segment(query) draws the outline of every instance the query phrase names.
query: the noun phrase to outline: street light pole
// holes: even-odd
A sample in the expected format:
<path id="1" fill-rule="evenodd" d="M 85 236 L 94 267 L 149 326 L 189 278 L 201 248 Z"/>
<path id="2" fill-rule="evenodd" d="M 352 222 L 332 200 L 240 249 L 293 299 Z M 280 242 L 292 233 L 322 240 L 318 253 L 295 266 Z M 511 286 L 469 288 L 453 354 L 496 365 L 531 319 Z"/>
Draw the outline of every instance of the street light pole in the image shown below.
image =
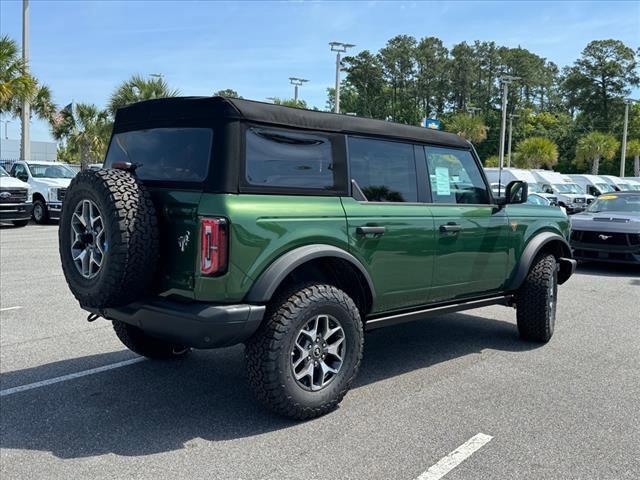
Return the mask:
<path id="1" fill-rule="evenodd" d="M 8 123 L 11 123 L 11 121 L 7 120 L 4 121 L 5 126 L 4 131 L 5 135 L 5 139 L 8 139 Z"/>
<path id="2" fill-rule="evenodd" d="M 517 77 L 508 75 L 503 75 L 500 79 L 503 87 L 502 104 L 502 116 L 499 151 L 499 178 L 498 195 L 500 195 L 501 185 L 501 176 L 504 165 L 504 156 L 505 138 L 506 124 L 507 110 L 506 112 L 507 105 L 508 85 L 515 80 L 517 80 L 521 77 Z"/>
<path id="3" fill-rule="evenodd" d="M 29 133 L 30 109 L 30 104 L 28 98 L 22 103 L 21 120 L 21 160 L 30 160 L 30 137 Z M 29 4 L 28 0 L 23 0 L 22 29 L 22 58 L 28 72 L 29 50 Z"/>
<path id="4" fill-rule="evenodd" d="M 620 176 L 621 178 L 625 176 L 626 149 L 627 143 L 628 119 L 630 106 L 635 100 L 628 98 L 623 101 L 625 105 L 623 135 L 622 142 L 621 162 L 620 167 Z"/>
<path id="5" fill-rule="evenodd" d="M 297 104 L 298 100 L 298 96 L 299 88 L 302 84 L 308 82 L 309 80 L 301 78 L 295 77 L 289 77 L 290 83 L 295 86 L 294 87 L 294 100 Z"/>
<path id="6" fill-rule="evenodd" d="M 512 130 L 513 118 L 520 116 L 515 114 L 510 114 L 509 117 L 509 124 L 508 145 L 507 168 L 511 168 L 511 161 L 512 155 L 511 157 L 512 147 Z"/>
<path id="7" fill-rule="evenodd" d="M 331 51 L 337 52 L 336 55 L 336 64 L 335 87 L 335 102 L 334 113 L 340 113 L 340 80 L 341 58 L 341 53 L 345 53 L 347 49 L 355 46 L 354 44 L 350 44 L 339 42 L 330 42 Z"/>

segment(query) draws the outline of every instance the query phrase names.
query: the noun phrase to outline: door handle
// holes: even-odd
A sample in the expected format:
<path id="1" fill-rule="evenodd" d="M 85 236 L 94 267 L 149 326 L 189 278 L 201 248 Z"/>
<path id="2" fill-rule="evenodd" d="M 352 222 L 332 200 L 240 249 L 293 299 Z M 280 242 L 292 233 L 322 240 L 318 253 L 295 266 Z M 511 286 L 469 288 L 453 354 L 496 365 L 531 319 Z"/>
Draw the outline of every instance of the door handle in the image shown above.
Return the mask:
<path id="1" fill-rule="evenodd" d="M 454 222 L 449 222 L 446 224 L 440 225 L 439 230 L 441 234 L 453 233 L 457 233 L 461 231 L 462 227 L 458 224 Z"/>
<path id="2" fill-rule="evenodd" d="M 359 235 L 363 235 L 372 234 L 378 236 L 384 234 L 386 230 L 384 226 L 360 226 L 356 227 L 356 234 Z"/>

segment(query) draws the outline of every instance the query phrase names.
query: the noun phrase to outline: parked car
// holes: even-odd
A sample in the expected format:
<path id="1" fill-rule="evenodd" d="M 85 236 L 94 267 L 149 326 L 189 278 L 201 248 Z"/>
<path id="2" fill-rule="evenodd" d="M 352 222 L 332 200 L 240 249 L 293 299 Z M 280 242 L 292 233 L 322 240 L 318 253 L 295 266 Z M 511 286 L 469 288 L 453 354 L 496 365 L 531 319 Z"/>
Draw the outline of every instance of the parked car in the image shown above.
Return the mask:
<path id="1" fill-rule="evenodd" d="M 631 178 L 625 178 L 624 181 L 626 181 L 628 185 L 628 191 L 640 191 L 640 180 L 638 180 Z"/>
<path id="2" fill-rule="evenodd" d="M 277 413 L 300 419 L 319 416 L 335 408 L 354 382 L 363 353 L 364 331 L 434 315 L 494 304 L 515 306 L 519 336 L 528 341 L 548 342 L 554 331 L 558 287 L 572 275 L 575 265 L 569 246 L 569 218 L 557 208 L 541 208 L 532 216 L 525 181 L 510 182 L 504 198 L 494 199 L 472 145 L 457 135 L 394 123 L 222 97 L 156 99 L 118 109 L 104 170 L 79 172 L 68 189 L 59 230 L 60 255 L 67 284 L 92 321 L 101 316 L 112 321 L 117 336 L 130 350 L 151 358 L 172 358 L 188 353 L 189 347 L 210 348 L 245 343 L 249 381 L 257 396 Z"/>
<path id="3" fill-rule="evenodd" d="M 529 193 L 528 196 L 527 200 L 525 203 L 533 205 L 544 206 L 552 206 L 552 204 L 548 198 L 537 193 Z"/>
<path id="4" fill-rule="evenodd" d="M 19 227 L 27 225 L 31 216 L 32 206 L 32 194 L 29 184 L 10 176 L 4 168 L 0 167 L 0 222 L 10 222 Z"/>
<path id="5" fill-rule="evenodd" d="M 596 175 L 584 174 L 569 174 L 567 176 L 589 194 L 596 197 L 602 194 L 610 193 L 615 191 L 614 187 L 604 179 Z"/>
<path id="6" fill-rule="evenodd" d="M 87 167 L 87 169 L 92 170 L 98 170 L 103 168 L 103 164 L 101 163 L 92 163 L 94 164 L 89 164 Z"/>
<path id="7" fill-rule="evenodd" d="M 484 169 L 488 179 L 492 184 L 492 190 L 496 195 L 498 187 L 500 188 L 501 195 L 504 195 L 504 187 L 510 182 L 516 180 L 526 181 L 528 185 L 528 189 L 529 193 L 535 193 L 548 199 L 550 203 L 555 205 L 558 204 L 558 199 L 556 194 L 545 192 L 531 171 L 525 169 L 513 168 L 503 168 L 501 174 L 499 168 L 491 168 L 493 167 Z M 500 186 L 498 182 L 500 180 L 503 186 Z"/>
<path id="8" fill-rule="evenodd" d="M 60 217 L 61 207 L 69 184 L 75 173 L 63 164 L 56 162 L 32 161 L 18 161 L 12 166 L 11 175 L 29 184 L 33 194 L 33 211 L 32 215 L 36 223 L 43 224 Z"/>
<path id="9" fill-rule="evenodd" d="M 634 192 L 618 192 L 611 194 L 601 195 L 585 212 L 573 216 L 571 242 L 575 258 L 582 260 L 640 264 L 640 193 Z"/>
<path id="10" fill-rule="evenodd" d="M 533 175 L 546 193 L 553 194 L 558 197 L 558 204 L 566 209 L 569 214 L 580 212 L 584 210 L 588 204 L 594 200 L 594 196 L 586 194 L 582 188 L 574 182 L 558 172 L 543 170 L 532 170 Z"/>
<path id="11" fill-rule="evenodd" d="M 610 175 L 602 175 L 601 177 L 614 188 L 615 191 L 631 191 L 632 189 L 629 181 L 616 176 Z"/>

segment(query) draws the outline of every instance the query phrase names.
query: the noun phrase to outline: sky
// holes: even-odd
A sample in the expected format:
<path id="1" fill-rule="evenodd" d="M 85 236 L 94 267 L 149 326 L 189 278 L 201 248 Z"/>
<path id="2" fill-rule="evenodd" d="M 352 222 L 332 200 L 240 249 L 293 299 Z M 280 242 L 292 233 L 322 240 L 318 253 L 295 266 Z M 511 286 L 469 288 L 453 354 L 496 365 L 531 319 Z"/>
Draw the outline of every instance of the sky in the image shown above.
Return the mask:
<path id="1" fill-rule="evenodd" d="M 72 102 L 91 102 L 104 107 L 116 86 L 134 74 L 160 73 L 171 86 L 179 89 L 182 95 L 210 95 L 217 90 L 231 88 L 246 98 L 265 100 L 269 97 L 292 98 L 293 88 L 287 79 L 292 76 L 310 79 L 300 90 L 300 95 L 310 106 L 325 107 L 326 90 L 335 83 L 335 56 L 327 45 L 331 40 L 357 44 L 350 54 L 366 49 L 377 52 L 394 35 L 407 34 L 417 37 L 437 36 L 449 47 L 462 41 L 484 40 L 511 47 L 521 46 L 562 66 L 573 63 L 590 40 L 615 37 L 636 50 L 640 45 L 640 2 L 597 1 L 593 2 L 382 2 L 321 2 L 105 1 L 70 1 L 30 0 L 30 64 L 33 74 L 52 89 L 55 101 L 60 107 Z M 21 42 L 22 1 L 2 0 L 0 4 L 0 33 Z M 34 119 L 31 130 L 32 140 L 51 140 L 47 125 Z M 19 119 L 13 119 L 8 125 L 9 138 L 19 138 Z"/>

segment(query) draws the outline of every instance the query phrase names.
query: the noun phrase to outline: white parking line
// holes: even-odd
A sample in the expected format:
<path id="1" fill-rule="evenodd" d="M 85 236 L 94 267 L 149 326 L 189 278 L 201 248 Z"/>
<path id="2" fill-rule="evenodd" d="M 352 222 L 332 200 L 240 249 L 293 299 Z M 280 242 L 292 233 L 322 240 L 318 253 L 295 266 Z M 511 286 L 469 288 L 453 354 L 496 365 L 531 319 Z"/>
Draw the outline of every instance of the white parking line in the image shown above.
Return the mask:
<path id="1" fill-rule="evenodd" d="M 144 357 L 137 357 L 132 359 L 131 359 L 91 369 L 58 377 L 29 384 L 0 390 L 0 397 L 6 396 L 54 384 L 103 372 L 137 363 L 146 360 Z"/>
<path id="2" fill-rule="evenodd" d="M 22 306 L 12 306 L 14 307 L 10 307 L 0 308 L 0 312 L 8 311 L 13 310 L 15 310 L 23 308 Z"/>
<path id="3" fill-rule="evenodd" d="M 461 463 L 469 457 L 476 451 L 489 442 L 494 437 L 481 433 L 479 433 L 473 437 L 446 456 L 420 475 L 416 480 L 439 480 Z"/>

